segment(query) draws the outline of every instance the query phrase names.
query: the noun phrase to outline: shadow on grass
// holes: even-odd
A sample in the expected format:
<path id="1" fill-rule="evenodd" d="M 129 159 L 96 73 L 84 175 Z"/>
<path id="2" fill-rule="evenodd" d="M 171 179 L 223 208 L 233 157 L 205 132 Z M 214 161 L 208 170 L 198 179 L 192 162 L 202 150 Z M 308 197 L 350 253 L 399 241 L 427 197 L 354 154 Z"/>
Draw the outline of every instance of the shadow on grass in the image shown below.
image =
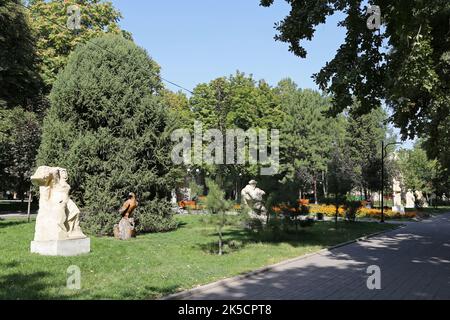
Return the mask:
<path id="1" fill-rule="evenodd" d="M 224 254 L 228 254 L 243 249 L 250 244 L 259 243 L 264 243 L 277 245 L 288 244 L 294 247 L 301 247 L 311 245 L 317 245 L 322 243 L 319 239 L 313 243 L 304 237 L 308 233 L 304 230 L 298 230 L 296 233 L 295 230 L 284 231 L 279 233 L 273 233 L 269 231 L 256 232 L 251 230 L 234 229 L 232 230 L 223 231 L 223 244 Z M 209 235 L 217 238 L 217 240 L 206 243 L 201 243 L 194 246 L 206 253 L 217 255 L 218 253 L 218 234 L 214 232 L 209 234 Z"/>
<path id="2" fill-rule="evenodd" d="M 19 225 L 25 224 L 29 223 L 26 220 L 22 221 L 15 221 L 17 220 L 12 221 L 4 220 L 0 220 L 0 229 L 5 228 L 11 227 Z"/>
<path id="3" fill-rule="evenodd" d="M 54 296 L 47 293 L 48 285 L 46 279 L 51 277 L 51 273 L 47 272 L 35 272 L 27 274 L 17 273 L 0 276 L 0 299 L 5 300 L 14 300 L 19 299 L 23 300 L 32 299 L 61 299 L 61 296 Z M 0 267 L 8 267 L 9 264 L 4 264 Z"/>
<path id="4" fill-rule="evenodd" d="M 177 229 L 185 228 L 188 224 L 187 222 L 182 221 L 178 221 L 177 224 Z"/>
<path id="5" fill-rule="evenodd" d="M 160 298 L 167 295 L 172 294 L 175 292 L 180 291 L 180 286 L 176 285 L 173 285 L 169 286 L 160 287 L 150 286 L 146 286 L 145 289 L 150 293 L 148 298 L 146 299 L 151 299 Z M 150 298 L 153 293 L 154 297 Z"/>
<path id="6" fill-rule="evenodd" d="M 277 245 L 287 244 L 295 248 L 309 246 L 314 246 L 329 247 L 365 236 L 382 230 L 373 228 L 373 223 L 369 223 L 359 222 L 355 223 L 347 222 L 340 222 L 337 226 L 332 222 L 321 222 L 311 227 L 299 227 L 298 229 L 294 226 L 278 229 L 270 229 L 256 230 L 235 228 L 226 230 L 222 233 L 223 237 L 224 249 L 225 254 L 244 249 L 247 245 L 257 243 Z M 201 243 L 194 246 L 207 253 L 214 254 L 218 254 L 218 232 L 211 232 L 207 235 L 216 237 L 216 240 L 206 243 Z M 392 230 L 386 227 L 385 231 Z"/>

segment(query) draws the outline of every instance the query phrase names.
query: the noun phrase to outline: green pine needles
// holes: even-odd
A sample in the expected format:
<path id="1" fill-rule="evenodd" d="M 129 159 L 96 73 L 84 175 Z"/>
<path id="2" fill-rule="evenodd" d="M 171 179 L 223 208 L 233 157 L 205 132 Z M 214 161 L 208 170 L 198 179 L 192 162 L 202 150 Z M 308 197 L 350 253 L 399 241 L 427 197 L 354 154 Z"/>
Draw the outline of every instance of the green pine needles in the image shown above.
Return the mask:
<path id="1" fill-rule="evenodd" d="M 167 231 L 176 228 L 171 212 L 170 205 L 167 200 L 174 185 L 177 175 L 170 158 L 171 147 L 170 136 L 171 121 L 160 94 L 163 87 L 161 83 L 158 64 L 149 57 L 145 50 L 137 46 L 131 41 L 119 36 L 107 35 L 80 46 L 70 55 L 67 66 L 58 76 L 50 95 L 51 106 L 44 121 L 42 141 L 38 156 L 38 164 L 68 168 L 70 183 L 72 187 L 72 196 L 82 209 L 82 221 L 84 229 L 91 234 L 104 235 L 112 235 L 113 225 L 121 219 L 117 211 L 129 191 L 137 194 L 140 205 L 136 212 L 137 228 L 140 232 Z"/>

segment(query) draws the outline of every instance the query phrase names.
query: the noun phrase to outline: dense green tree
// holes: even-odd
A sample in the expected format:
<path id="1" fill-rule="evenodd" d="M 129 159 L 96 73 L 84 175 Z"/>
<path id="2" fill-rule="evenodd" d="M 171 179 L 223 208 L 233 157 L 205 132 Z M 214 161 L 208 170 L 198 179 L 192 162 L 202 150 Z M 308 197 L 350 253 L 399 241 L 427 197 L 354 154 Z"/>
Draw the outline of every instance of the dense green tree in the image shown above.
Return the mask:
<path id="1" fill-rule="evenodd" d="M 8 188 L 17 191 L 22 200 L 24 192 L 28 190 L 30 184 L 29 177 L 35 162 L 35 158 L 40 139 L 40 127 L 39 122 L 35 113 L 27 111 L 19 107 L 12 109 L 0 110 L 0 178 L 2 182 L 2 188 Z"/>
<path id="2" fill-rule="evenodd" d="M 251 128 L 274 128 L 278 127 L 279 123 L 280 112 L 276 95 L 267 83 L 263 79 L 258 82 L 253 79 L 252 75 L 247 76 L 243 73 L 238 71 L 235 75 L 227 77 L 218 78 L 207 84 L 199 84 L 194 90 L 194 94 L 190 100 L 190 104 L 196 118 L 203 123 L 206 128 L 217 128 L 221 129 L 232 128 L 240 128 L 244 130 Z"/>
<path id="3" fill-rule="evenodd" d="M 40 91 L 41 83 L 37 68 L 38 59 L 37 58 L 35 44 L 35 38 L 29 24 L 28 16 L 23 7 L 20 6 L 21 0 L 0 0 L 0 108 L 13 108 L 17 106 L 28 106 Z"/>
<path id="4" fill-rule="evenodd" d="M 40 70 L 41 75 L 49 90 L 55 80 L 58 73 L 66 64 L 69 56 L 76 46 L 106 33 L 117 34 L 121 34 L 128 38 L 132 38 L 130 34 L 121 30 L 118 23 L 122 17 L 119 11 L 116 10 L 111 2 L 105 2 L 101 0 L 53 0 L 49 1 L 39 0 L 30 0 L 29 4 L 32 20 L 32 26 L 36 33 L 38 41 L 37 42 L 38 53 L 41 59 Z M 70 30 L 67 26 L 68 17 L 67 10 L 70 5 L 77 5 L 81 11 L 81 30 Z"/>
<path id="5" fill-rule="evenodd" d="M 418 142 L 411 151 L 407 149 L 401 150 L 398 154 L 398 164 L 403 180 L 406 189 L 419 190 L 429 194 L 435 191 L 434 183 L 437 177 L 438 171 L 438 165 L 437 161 L 428 159 L 427 155 L 420 142 Z"/>
<path id="6" fill-rule="evenodd" d="M 67 167 L 73 196 L 83 209 L 83 219 L 86 230 L 100 234 L 110 234 L 114 223 L 118 221 L 117 209 L 125 195 L 131 191 L 136 193 L 141 204 L 135 216 L 143 223 L 137 228 L 141 231 L 155 231 L 171 229 L 174 225 L 167 199 L 179 173 L 174 170 L 170 157 L 171 151 L 170 133 L 173 128 L 161 93 L 162 85 L 159 74 L 160 67 L 149 57 L 145 51 L 121 36 L 110 35 L 95 39 L 85 45 L 79 46 L 69 58 L 67 65 L 57 78 L 50 95 L 51 106 L 44 122 L 42 141 L 38 156 L 39 165 Z"/>
<path id="7" fill-rule="evenodd" d="M 165 105 L 167 105 L 170 116 L 179 128 L 192 128 L 194 120 L 194 117 L 190 108 L 189 104 L 189 100 L 184 93 L 180 92 L 173 92 L 167 89 L 163 89 L 161 92 Z"/>
<path id="8" fill-rule="evenodd" d="M 32 111 L 38 110 L 40 93 L 42 86 L 37 67 L 38 61 L 35 45 L 35 37 L 29 25 L 29 16 L 21 5 L 21 0 L 0 0 L 0 172 L 1 188 L 17 191 L 19 196 L 23 198 L 24 191 L 28 190 L 29 184 L 28 177 L 32 168 L 39 143 L 40 132 L 38 118 Z"/>
<path id="9" fill-rule="evenodd" d="M 368 200 L 370 192 L 381 190 L 381 141 L 387 141 L 388 129 L 385 123 L 387 117 L 386 113 L 383 109 L 378 108 L 365 115 L 359 115 L 351 114 L 348 118 L 347 135 L 346 142 L 349 147 L 350 156 L 353 160 L 357 188 Z"/>
<path id="10" fill-rule="evenodd" d="M 331 152 L 331 157 L 328 166 L 328 186 L 329 192 L 333 195 L 335 208 L 336 208 L 335 221 L 337 224 L 338 218 L 339 206 L 346 203 L 346 196 L 355 186 L 356 177 L 354 169 L 354 165 L 347 147 L 338 143 L 334 143 Z"/>
<path id="11" fill-rule="evenodd" d="M 252 77 L 238 71 L 237 73 L 228 77 L 217 78 L 209 83 L 200 84 L 194 89 L 194 93 L 190 99 L 190 104 L 195 120 L 200 121 L 205 129 L 219 129 L 225 137 L 226 129 L 240 129 L 244 130 L 253 129 L 280 129 L 280 122 L 282 115 L 279 105 L 278 98 L 273 89 L 263 80 L 257 82 Z M 226 190 L 236 190 L 236 181 L 251 177 L 258 178 L 260 166 L 247 164 L 245 165 L 223 165 L 203 166 L 204 170 L 215 176 L 220 185 Z"/>
<path id="12" fill-rule="evenodd" d="M 323 96 L 318 92 L 307 89 L 303 90 L 297 89 L 297 85 L 289 79 L 280 82 L 277 88 L 276 88 L 281 100 L 281 108 L 284 113 L 282 127 L 281 159 L 284 183 L 291 182 L 296 183 L 301 194 L 312 189 L 314 192 L 316 203 L 317 201 L 318 188 L 319 180 L 322 185 L 330 155 L 331 144 L 336 135 L 335 128 L 337 124 L 336 120 L 325 117 L 324 114 L 330 107 L 329 99 Z"/>
<path id="13" fill-rule="evenodd" d="M 446 0 L 389 1 L 381 0 L 302 0 L 296 1 L 286 0 L 291 6 L 291 11 L 287 17 L 275 26 L 278 31 L 277 40 L 289 43 L 291 52 L 304 59 L 307 53 L 301 42 L 313 39 L 317 25 L 325 23 L 327 17 L 341 11 L 345 18 L 338 24 L 347 29 L 345 41 L 338 50 L 334 58 L 325 65 L 314 77 L 317 84 L 333 96 L 333 114 L 337 114 L 350 107 L 354 113 L 363 114 L 379 107 L 384 99 L 393 111 L 391 119 L 401 130 L 403 138 L 417 136 L 427 139 L 426 149 L 431 157 L 439 159 L 447 173 L 450 167 L 450 157 L 446 147 L 450 138 L 450 36 L 450 2 Z M 366 5 L 379 5 L 382 16 L 382 32 L 371 30 L 366 26 L 369 16 L 365 10 Z M 261 6 L 271 6 L 275 0 L 261 0 Z M 352 103 L 355 96 L 359 104 Z"/>

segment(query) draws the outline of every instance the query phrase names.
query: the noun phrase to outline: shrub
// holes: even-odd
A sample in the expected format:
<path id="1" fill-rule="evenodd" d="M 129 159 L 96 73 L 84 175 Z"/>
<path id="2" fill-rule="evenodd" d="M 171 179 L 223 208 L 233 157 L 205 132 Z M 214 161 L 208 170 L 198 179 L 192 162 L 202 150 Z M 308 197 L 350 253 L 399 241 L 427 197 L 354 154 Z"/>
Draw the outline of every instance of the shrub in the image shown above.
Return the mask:
<path id="1" fill-rule="evenodd" d="M 84 232 L 88 234 L 99 236 L 108 236 L 113 235 L 113 228 L 116 223 L 120 220 L 120 216 L 118 213 L 96 212 L 89 210 L 83 210 L 80 219 L 80 224 Z"/>
<path id="2" fill-rule="evenodd" d="M 310 210 L 309 206 L 305 205 L 301 205 L 300 210 L 300 215 L 301 215 L 305 216 L 310 214 Z"/>
<path id="3" fill-rule="evenodd" d="M 102 235 L 111 234 L 113 225 L 121 219 L 117 212 L 124 200 L 124 196 L 130 192 L 135 192 L 141 204 L 135 216 L 140 221 L 138 231 L 165 231 L 175 225 L 172 219 L 170 207 L 165 204 L 178 176 L 170 158 L 172 144 L 170 140 L 171 122 L 160 93 L 162 86 L 159 74 L 159 67 L 147 54 L 144 50 L 120 36 L 109 36 L 93 39 L 90 43 L 79 46 L 70 56 L 66 67 L 59 75 L 50 94 L 51 105 L 44 121 L 42 140 L 38 156 L 38 164 L 67 168 L 72 189 L 71 195 L 82 210 L 84 227 L 91 232 Z"/>
<path id="4" fill-rule="evenodd" d="M 229 240 L 227 244 L 230 249 L 233 250 L 238 250 L 242 248 L 243 247 L 243 243 L 241 241 L 235 240 Z"/>
<path id="5" fill-rule="evenodd" d="M 154 200 L 149 202 L 142 208 L 137 208 L 135 215 L 136 230 L 138 233 L 159 232 L 164 232 L 173 230 L 177 228 L 178 224 L 173 218 L 173 214 L 171 210 L 171 204 L 167 201 Z"/>
<path id="6" fill-rule="evenodd" d="M 269 220 L 267 225 L 266 228 L 261 228 L 257 230 L 257 238 L 261 241 L 278 241 L 283 239 L 284 235 L 284 229 L 286 224 L 286 220 L 290 220 L 288 219 L 280 219 L 280 217 L 276 216 L 275 217 Z"/>
<path id="7" fill-rule="evenodd" d="M 302 220 L 301 219 L 299 223 L 302 228 L 311 227 L 315 224 L 315 223 L 314 219 L 308 218 L 304 220 Z"/>
<path id="8" fill-rule="evenodd" d="M 355 221 L 356 219 L 356 217 L 361 207 L 361 202 L 359 201 L 347 201 L 344 207 L 345 211 L 345 215 L 347 220 L 350 221 Z"/>

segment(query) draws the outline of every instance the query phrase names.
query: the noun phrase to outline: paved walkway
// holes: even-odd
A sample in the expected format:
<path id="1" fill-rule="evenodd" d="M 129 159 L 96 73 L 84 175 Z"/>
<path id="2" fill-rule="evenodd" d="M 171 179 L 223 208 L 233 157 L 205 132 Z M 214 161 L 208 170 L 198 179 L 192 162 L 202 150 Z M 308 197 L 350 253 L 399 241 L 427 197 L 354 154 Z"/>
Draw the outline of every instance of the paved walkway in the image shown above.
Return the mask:
<path id="1" fill-rule="evenodd" d="M 0 219 L 17 218 L 27 218 L 27 214 L 26 213 L 16 212 L 17 213 L 12 213 L 4 214 L 0 213 Z M 35 213 L 33 213 L 29 215 L 32 218 L 36 218 L 37 214 Z"/>
<path id="2" fill-rule="evenodd" d="M 276 267 L 272 270 L 244 279 L 209 285 L 195 289 L 187 299 L 224 299 L 228 300 L 247 299 L 251 300 L 262 299 L 365 299 L 450 299 L 450 213 L 417 223 L 408 223 L 406 227 L 399 229 L 356 243 L 290 262 Z M 369 290 L 366 283 L 368 278 L 367 269 L 369 265 L 378 265 L 381 270 L 381 290 Z"/>

